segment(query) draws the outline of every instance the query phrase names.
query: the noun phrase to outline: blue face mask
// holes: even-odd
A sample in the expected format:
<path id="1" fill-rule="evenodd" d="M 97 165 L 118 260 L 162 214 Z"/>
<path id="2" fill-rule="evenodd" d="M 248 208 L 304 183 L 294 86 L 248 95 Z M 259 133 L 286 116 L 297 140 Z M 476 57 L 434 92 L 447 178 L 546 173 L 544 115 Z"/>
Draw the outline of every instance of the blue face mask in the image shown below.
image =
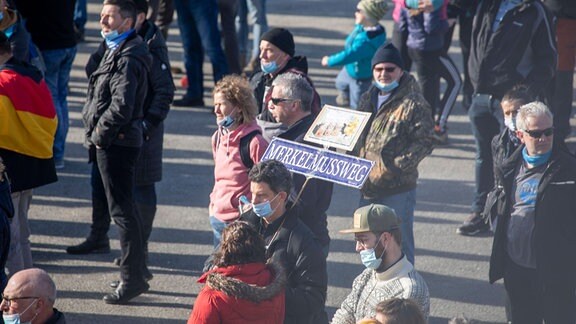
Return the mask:
<path id="1" fill-rule="evenodd" d="M 384 92 L 390 92 L 399 86 L 399 84 L 396 79 L 394 81 L 388 84 L 386 84 L 376 81 L 374 81 L 374 85 L 379 89 Z"/>
<path id="2" fill-rule="evenodd" d="M 115 29 L 107 33 L 101 30 L 101 35 L 105 41 L 107 45 L 108 48 L 113 49 L 117 47 L 120 43 L 123 40 L 128 37 L 133 29 L 131 29 L 128 31 L 121 33 L 118 32 L 118 29 Z M 126 20 L 118 27 L 119 28 L 125 24 Z"/>
<path id="3" fill-rule="evenodd" d="M 266 218 L 272 215 L 276 209 L 272 209 L 271 204 L 271 202 L 275 200 L 278 195 L 278 193 L 272 200 L 268 201 L 258 204 L 253 204 L 253 210 L 256 215 L 261 218 Z"/>
<path id="4" fill-rule="evenodd" d="M 277 62 L 273 61 L 269 63 L 261 63 L 261 69 L 264 73 L 269 74 L 274 73 L 278 68 Z"/>
<path id="5" fill-rule="evenodd" d="M 527 149 L 525 146 L 522 151 L 522 154 L 525 162 L 536 167 L 540 166 L 548 162 L 552 152 L 552 150 L 546 153 L 532 156 L 528 154 Z"/>
<path id="6" fill-rule="evenodd" d="M 376 257 L 376 256 L 374 248 L 366 249 L 360 251 L 360 254 L 361 260 L 365 267 L 371 269 L 375 270 L 379 268 L 382 262 L 382 258 L 385 253 L 387 247 L 384 247 L 384 249 L 381 254 L 380 257 Z M 375 246 L 377 246 L 380 241 L 380 237 L 379 239 Z"/>
<path id="7" fill-rule="evenodd" d="M 29 321 L 27 322 L 21 322 L 20 318 L 22 314 L 23 314 L 30 309 L 30 307 L 36 303 L 38 299 L 37 299 L 27 307 L 23 312 L 15 314 L 4 314 L 3 313 L 2 318 L 5 324 L 30 324 L 32 320 L 34 320 L 35 319 L 37 315 Z"/>
<path id="8" fill-rule="evenodd" d="M 218 125 L 218 126 L 226 128 L 230 127 L 234 122 L 235 121 L 234 118 L 229 115 L 226 115 L 222 120 L 217 123 Z"/>

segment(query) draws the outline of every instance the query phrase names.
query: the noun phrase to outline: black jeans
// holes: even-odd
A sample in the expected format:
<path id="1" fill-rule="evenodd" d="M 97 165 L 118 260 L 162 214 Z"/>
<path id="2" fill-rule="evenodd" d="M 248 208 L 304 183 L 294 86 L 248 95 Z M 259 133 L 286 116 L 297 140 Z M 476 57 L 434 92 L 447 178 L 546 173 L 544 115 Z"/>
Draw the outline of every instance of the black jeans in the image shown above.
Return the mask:
<path id="1" fill-rule="evenodd" d="M 428 51 L 424 51 L 408 48 L 408 53 L 416 70 L 423 95 L 431 107 L 433 119 L 436 119 L 436 113 L 439 106 L 440 76 L 439 69 L 441 64 L 439 60 L 442 50 Z"/>
<path id="2" fill-rule="evenodd" d="M 510 304 L 512 319 L 512 323 L 527 324 L 542 324 L 543 319 L 548 324 L 564 324 L 576 322 L 576 293 L 573 286 L 570 290 L 569 285 L 554 287 L 549 287 L 545 285 L 538 279 L 536 270 L 519 266 L 508 258 L 504 278 L 504 284 L 510 300 Z"/>
<path id="3" fill-rule="evenodd" d="M 121 247 L 121 257 L 120 268 L 122 281 L 128 286 L 143 284 L 144 252 L 141 220 L 134 202 L 135 166 L 140 149 L 113 145 L 108 148 L 96 150 L 96 160 L 107 202 L 109 214 L 118 227 Z"/>

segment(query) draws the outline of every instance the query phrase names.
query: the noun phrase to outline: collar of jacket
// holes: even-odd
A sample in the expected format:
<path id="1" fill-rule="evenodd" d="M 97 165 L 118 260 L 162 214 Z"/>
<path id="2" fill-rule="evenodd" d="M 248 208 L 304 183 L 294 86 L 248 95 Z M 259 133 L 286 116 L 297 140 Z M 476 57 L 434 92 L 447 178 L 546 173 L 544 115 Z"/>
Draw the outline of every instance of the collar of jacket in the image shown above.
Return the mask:
<path id="1" fill-rule="evenodd" d="M 226 295 L 240 299 L 248 300 L 255 303 L 259 303 L 272 298 L 282 292 L 286 283 L 286 275 L 282 266 L 274 261 L 266 265 L 271 268 L 274 275 L 273 281 L 269 284 L 265 286 L 259 286 L 246 283 L 238 279 L 231 277 L 229 277 L 215 271 L 210 272 L 207 276 L 206 283 L 210 288 L 225 293 Z"/>

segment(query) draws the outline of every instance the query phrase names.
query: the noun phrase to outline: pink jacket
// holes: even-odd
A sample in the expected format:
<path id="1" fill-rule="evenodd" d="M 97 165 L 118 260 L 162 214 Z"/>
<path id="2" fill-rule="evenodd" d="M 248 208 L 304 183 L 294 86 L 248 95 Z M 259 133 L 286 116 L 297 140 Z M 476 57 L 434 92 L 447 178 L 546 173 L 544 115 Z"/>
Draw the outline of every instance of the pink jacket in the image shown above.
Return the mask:
<path id="1" fill-rule="evenodd" d="M 240 139 L 255 130 L 260 129 L 255 120 L 249 123 L 240 125 L 237 129 L 229 132 L 225 130 L 217 130 L 214 134 L 212 138 L 213 155 L 215 163 L 214 173 L 215 181 L 212 193 L 210 195 L 210 206 L 213 216 L 222 221 L 228 222 L 239 218 L 238 203 L 239 196 L 245 195 L 251 200 L 250 188 L 250 184 L 248 176 L 248 170 L 241 160 L 240 151 Z M 268 145 L 266 141 L 261 135 L 257 135 L 250 141 L 250 155 L 254 163 L 258 163 L 263 155 Z"/>

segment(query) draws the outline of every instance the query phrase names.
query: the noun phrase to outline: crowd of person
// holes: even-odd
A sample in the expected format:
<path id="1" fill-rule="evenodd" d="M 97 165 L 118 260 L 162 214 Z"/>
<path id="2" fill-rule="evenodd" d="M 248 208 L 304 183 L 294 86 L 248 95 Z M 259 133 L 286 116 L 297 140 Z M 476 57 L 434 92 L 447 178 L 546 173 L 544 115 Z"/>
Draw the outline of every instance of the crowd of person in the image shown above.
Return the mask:
<path id="1" fill-rule="evenodd" d="M 416 253 L 413 227 L 420 163 L 438 145 L 448 144 L 448 118 L 462 89 L 462 106 L 467 110 L 476 146 L 475 185 L 471 214 L 456 233 L 472 236 L 494 231 L 489 277 L 491 283 L 503 278 L 507 296 L 508 320 L 514 323 L 576 323 L 576 223 L 572 214 L 576 207 L 576 159 L 564 143 L 570 132 L 576 33 L 576 5 L 563 0 L 359 0 L 354 14 L 355 24 L 341 51 L 320 58 L 324 67 L 342 66 L 335 80 L 337 106 L 372 114 L 350 154 L 374 163 L 361 189 L 351 227 L 340 232 L 353 234 L 359 258 L 366 269 L 355 278 L 350 292 L 329 322 L 334 323 L 425 323 L 430 315 L 430 291 L 415 267 Z M 148 291 L 153 275 L 148 268 L 148 245 L 157 208 L 156 183 L 162 180 L 163 127 L 171 106 L 204 107 L 203 63 L 205 54 L 211 61 L 215 85 L 212 93 L 217 129 L 210 140 L 214 162 L 214 182 L 207 214 L 213 235 L 213 253 L 207 257 L 199 283 L 204 285 L 195 302 L 188 323 L 329 323 L 325 308 L 328 280 L 326 261 L 330 250 L 327 215 L 334 183 L 291 172 L 281 161 L 261 160 L 271 139 L 278 138 L 319 147 L 303 138 L 322 108 L 322 101 L 308 72 L 308 58 L 297 54 L 293 33 L 285 28 L 268 28 L 265 0 L 103 0 L 99 21 L 102 40 L 85 65 L 88 84 L 82 118 L 87 159 L 91 165 L 92 222 L 87 238 L 65 250 L 74 255 L 110 252 L 109 230 L 112 219 L 119 230 L 121 256 L 113 261 L 120 269 L 119 279 L 109 282 L 114 291 L 102 297 L 106 304 L 125 304 Z M 0 257 L 3 322 L 65 323 L 64 314 L 55 309 L 56 287 L 47 273 L 33 267 L 28 219 L 33 189 L 57 181 L 57 169 L 65 168 L 65 147 L 68 128 L 68 84 L 78 42 L 85 40 L 86 1 L 61 0 L 53 2 L 0 1 L 0 121 L 0 166 Z M 175 86 L 166 41 L 174 10 L 177 14 L 184 53 L 185 95 L 174 101 Z M 460 24 L 460 44 L 464 61 L 463 78 L 448 54 L 456 21 Z M 388 33 L 380 22 L 391 8 L 395 29 Z M 252 46 L 248 45 L 248 13 L 253 23 Z"/>

